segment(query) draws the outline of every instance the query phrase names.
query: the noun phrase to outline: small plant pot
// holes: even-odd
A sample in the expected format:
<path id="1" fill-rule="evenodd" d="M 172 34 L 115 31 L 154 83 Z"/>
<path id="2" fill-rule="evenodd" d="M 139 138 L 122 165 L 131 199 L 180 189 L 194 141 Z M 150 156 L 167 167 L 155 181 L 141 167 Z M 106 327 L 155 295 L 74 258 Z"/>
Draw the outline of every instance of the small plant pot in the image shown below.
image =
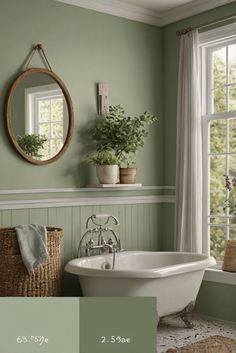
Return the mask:
<path id="1" fill-rule="evenodd" d="M 97 165 L 96 168 L 96 173 L 100 184 L 115 184 L 118 182 L 119 178 L 119 166 L 117 165 Z"/>
<path id="2" fill-rule="evenodd" d="M 137 168 L 120 168 L 120 183 L 123 184 L 134 184 L 137 172 Z"/>

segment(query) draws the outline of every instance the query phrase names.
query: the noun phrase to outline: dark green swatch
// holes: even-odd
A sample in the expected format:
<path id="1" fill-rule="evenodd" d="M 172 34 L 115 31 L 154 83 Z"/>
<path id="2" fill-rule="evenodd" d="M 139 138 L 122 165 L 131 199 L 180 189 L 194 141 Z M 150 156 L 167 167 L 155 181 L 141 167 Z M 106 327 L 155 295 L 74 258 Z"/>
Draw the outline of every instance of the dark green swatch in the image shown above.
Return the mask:
<path id="1" fill-rule="evenodd" d="M 156 298 L 131 297 L 127 298 L 116 298 L 81 298 L 80 303 L 80 353 L 156 353 Z"/>

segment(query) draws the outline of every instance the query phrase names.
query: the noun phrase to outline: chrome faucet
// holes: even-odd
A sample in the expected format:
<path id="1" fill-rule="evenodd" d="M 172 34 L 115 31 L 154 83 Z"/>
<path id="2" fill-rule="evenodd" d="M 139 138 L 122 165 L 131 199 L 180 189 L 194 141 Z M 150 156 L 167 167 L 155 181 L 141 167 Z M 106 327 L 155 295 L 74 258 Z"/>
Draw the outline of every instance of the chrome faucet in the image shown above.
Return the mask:
<path id="1" fill-rule="evenodd" d="M 88 218 L 86 222 L 86 228 L 88 229 L 84 234 L 81 239 L 78 248 L 78 257 L 82 256 L 81 255 L 81 251 L 83 244 L 84 240 L 88 234 L 91 234 L 91 238 L 85 244 L 85 250 L 86 256 L 90 256 L 94 251 L 99 250 L 100 254 L 108 250 L 109 252 L 113 254 L 113 264 L 112 268 L 114 269 L 115 261 L 115 253 L 121 251 L 121 243 L 115 231 L 111 228 L 106 226 L 110 220 L 113 220 L 115 225 L 119 225 L 120 224 L 118 220 L 115 216 L 106 214 L 100 214 L 98 215 L 93 215 Z M 105 235 L 108 232 L 112 234 L 112 236 L 106 242 Z M 97 235 L 97 242 L 92 238 L 93 234 Z M 98 223 L 97 219 L 98 220 L 103 219 L 106 221 Z M 95 227 L 93 228 L 89 228 L 91 222 Z"/>

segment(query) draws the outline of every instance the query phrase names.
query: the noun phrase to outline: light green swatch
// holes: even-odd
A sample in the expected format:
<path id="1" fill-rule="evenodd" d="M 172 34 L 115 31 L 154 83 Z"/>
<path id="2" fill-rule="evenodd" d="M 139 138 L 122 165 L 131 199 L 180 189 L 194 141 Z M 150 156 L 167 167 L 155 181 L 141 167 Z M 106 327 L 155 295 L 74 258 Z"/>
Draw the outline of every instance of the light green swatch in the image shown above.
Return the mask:
<path id="1" fill-rule="evenodd" d="M 79 353 L 79 298 L 0 298 L 0 330 L 1 334 L 0 345 L 0 352 L 3 353 L 67 353 Z"/>

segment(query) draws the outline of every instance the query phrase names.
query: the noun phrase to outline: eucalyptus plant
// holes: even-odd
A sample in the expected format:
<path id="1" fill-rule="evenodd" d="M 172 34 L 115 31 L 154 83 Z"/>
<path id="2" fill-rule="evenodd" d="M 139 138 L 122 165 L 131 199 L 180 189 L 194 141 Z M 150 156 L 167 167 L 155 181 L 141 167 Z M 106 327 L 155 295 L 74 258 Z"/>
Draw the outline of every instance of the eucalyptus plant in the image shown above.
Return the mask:
<path id="1" fill-rule="evenodd" d="M 133 163 L 133 158 L 138 149 L 142 148 L 148 135 L 147 126 L 153 122 L 158 121 L 157 117 L 146 112 L 138 116 L 133 117 L 126 115 L 124 108 L 121 105 L 109 106 L 109 113 L 105 118 L 101 116 L 92 131 L 92 136 L 96 143 L 98 151 L 109 150 L 113 150 L 120 162 L 125 162 L 128 166 Z"/>
<path id="2" fill-rule="evenodd" d="M 88 161 L 96 165 L 117 165 L 119 164 L 119 160 L 118 158 L 112 151 L 108 150 L 103 150 L 88 158 Z"/>
<path id="3" fill-rule="evenodd" d="M 22 150 L 27 154 L 32 157 L 42 158 L 41 157 L 43 156 L 38 152 L 43 148 L 45 141 L 46 143 L 47 139 L 44 135 L 36 134 L 24 134 L 22 135 L 18 135 L 17 137 L 17 141 Z"/>

